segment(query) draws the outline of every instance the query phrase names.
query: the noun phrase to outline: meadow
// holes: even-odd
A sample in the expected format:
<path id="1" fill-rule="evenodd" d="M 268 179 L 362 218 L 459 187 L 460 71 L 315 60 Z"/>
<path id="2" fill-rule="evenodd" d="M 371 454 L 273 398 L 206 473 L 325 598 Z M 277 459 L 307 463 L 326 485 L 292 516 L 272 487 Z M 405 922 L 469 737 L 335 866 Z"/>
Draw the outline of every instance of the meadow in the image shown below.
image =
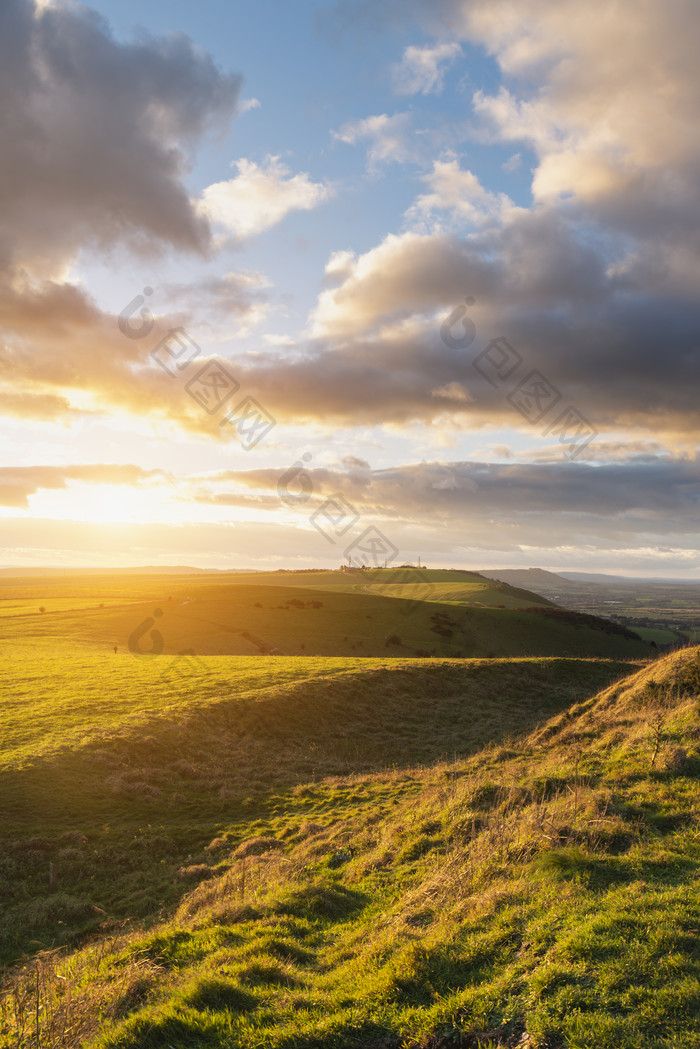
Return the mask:
<path id="1" fill-rule="evenodd" d="M 607 658 L 645 658 L 652 654 L 649 645 L 632 632 L 601 618 L 563 612 L 543 597 L 466 572 L 388 569 L 347 572 L 289 572 L 180 576 L 140 575 L 81 577 L 18 580 L 0 578 L 0 639 L 9 654 L 23 646 L 67 652 L 67 644 L 81 644 L 106 655 L 147 654 L 153 648 L 152 629 L 163 637 L 161 653 L 173 655 L 188 649 L 199 655 L 380 656 L 415 657 L 596 656 Z M 151 620 L 141 638 L 129 642 Z"/>
<path id="2" fill-rule="evenodd" d="M 157 656 L 131 654 L 122 631 L 116 655 L 107 640 L 115 622 L 127 626 L 176 599 L 218 604 L 230 627 L 266 593 L 275 641 L 289 616 L 327 608 L 271 607 L 283 590 L 321 601 L 360 601 L 365 614 L 400 615 L 401 597 L 317 589 L 239 582 L 238 607 L 230 584 L 207 579 L 153 579 L 70 582 L 71 594 L 43 591 L 43 613 L 28 607 L 3 618 L 0 776 L 0 957 L 4 965 L 0 1003 L 0 1046 L 132 1049 L 174 1046 L 425 1049 L 455 1046 L 627 1049 L 700 1045 L 700 901 L 697 785 L 700 768 L 700 654 L 693 648 L 651 662 L 646 645 L 604 630 L 515 608 L 458 607 L 464 615 L 530 616 L 549 645 L 548 626 L 613 639 L 623 651 L 615 656 L 546 654 L 458 657 L 381 656 L 205 653 L 178 663 L 178 647 L 194 638 L 187 620 Z M 37 594 L 6 593 L 7 602 L 35 601 Z"/>

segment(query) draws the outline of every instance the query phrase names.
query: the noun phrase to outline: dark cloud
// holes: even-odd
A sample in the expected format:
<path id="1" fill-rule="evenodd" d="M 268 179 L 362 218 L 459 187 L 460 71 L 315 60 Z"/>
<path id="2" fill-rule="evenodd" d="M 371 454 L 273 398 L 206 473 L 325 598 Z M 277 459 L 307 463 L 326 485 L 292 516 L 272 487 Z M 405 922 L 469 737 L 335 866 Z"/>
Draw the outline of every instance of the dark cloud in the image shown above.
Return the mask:
<path id="1" fill-rule="evenodd" d="M 238 99 L 241 78 L 222 73 L 187 37 L 176 34 L 155 38 L 144 35 L 129 45 L 115 41 L 102 17 L 78 3 L 63 2 L 36 9 L 31 0 L 6 0 L 0 7 L 0 137 L 4 145 L 0 154 L 0 366 L 0 407 L 6 413 L 42 419 L 71 417 L 71 391 L 90 390 L 97 407 L 125 407 L 145 413 L 154 402 L 162 405 L 162 413 L 196 429 L 200 422 L 162 376 L 136 374 L 147 353 L 142 344 L 121 337 L 114 318 L 102 313 L 84 291 L 64 278 L 79 251 L 92 248 L 105 252 L 121 243 L 137 251 L 158 252 L 171 248 L 204 254 L 212 248 L 209 224 L 193 204 L 185 183 L 195 145 L 210 131 L 228 126 Z M 231 312 L 247 313 L 256 305 L 258 289 L 221 277 L 228 288 Z M 219 311 L 223 289 L 207 289 Z"/>
<path id="2" fill-rule="evenodd" d="M 282 563 L 290 564 L 295 556 L 339 559 L 339 543 L 326 543 L 308 520 L 328 497 L 341 495 L 360 517 L 353 534 L 373 522 L 408 557 L 420 552 L 426 557 L 483 567 L 487 552 L 502 552 L 512 563 L 571 564 L 572 555 L 583 565 L 601 549 L 630 567 L 640 568 L 655 558 L 676 568 L 700 565 L 700 536 L 696 526 L 700 496 L 700 465 L 697 460 L 642 455 L 627 462 L 598 465 L 566 462 L 493 464 L 482 462 L 426 462 L 380 470 L 348 471 L 344 466 L 308 469 L 307 482 L 289 489 L 303 499 L 283 501 L 279 489 L 287 470 L 263 469 L 174 477 L 132 465 L 89 464 L 64 467 L 31 467 L 0 470 L 0 495 L 3 506 L 26 506 L 27 497 L 37 490 L 63 488 L 73 481 L 96 484 L 161 485 L 165 479 L 182 496 L 185 519 L 188 501 L 268 512 L 271 521 L 212 525 L 181 525 L 174 536 L 160 525 L 163 547 L 171 557 L 188 531 L 187 549 L 195 552 L 197 534 L 206 557 L 239 550 L 273 550 L 264 543 L 274 539 Z M 21 545 L 22 525 L 5 522 L 1 530 L 9 546 Z M 24 532 L 26 540 L 41 545 L 41 535 L 48 536 L 49 522 L 38 521 Z M 73 537 L 56 543 L 73 549 Z M 273 520 L 282 510 L 285 522 Z M 90 542 L 102 543 L 97 532 Z M 62 531 L 74 536 L 67 524 Z"/>
<path id="3" fill-rule="evenodd" d="M 0 7 L 0 90 L 3 98 L 0 125 L 3 148 L 0 158 L 0 194 L 5 204 L 0 229 L 0 258 L 5 268 L 59 269 L 77 250 L 91 244 L 107 248 L 122 240 L 141 250 L 170 246 L 200 251 L 207 248 L 210 234 L 206 222 L 196 213 L 182 179 L 189 166 L 189 151 L 210 128 L 226 124 L 234 113 L 241 78 L 220 73 L 210 58 L 180 34 L 155 39 L 145 36 L 131 44 L 116 43 L 103 19 L 80 4 L 60 3 L 36 11 L 30 0 L 5 0 Z"/>
<path id="4" fill-rule="evenodd" d="M 169 315 L 173 322 L 188 323 L 193 317 L 201 324 L 211 328 L 238 322 L 244 325 L 259 311 L 263 310 L 267 302 L 265 291 L 268 282 L 259 272 L 229 272 L 221 276 L 210 275 L 186 284 L 180 283 L 168 284 L 159 289 L 159 294 L 171 307 Z"/>
<path id="5" fill-rule="evenodd" d="M 700 504 L 700 461 L 643 455 L 624 463 L 591 464 L 565 461 L 497 464 L 481 462 L 422 463 L 357 473 L 331 468 L 309 468 L 304 471 L 311 482 L 305 502 L 339 493 L 365 513 L 420 520 L 425 518 L 486 517 L 496 513 L 506 520 L 530 514 L 557 515 L 558 527 L 564 514 L 611 520 L 626 517 L 660 523 L 672 531 L 687 531 L 696 521 Z M 284 471 L 269 469 L 222 472 L 204 479 L 200 499 L 234 503 L 240 500 L 250 506 L 249 490 L 265 498 L 268 491 L 278 491 Z M 220 492 L 221 485 L 234 484 L 235 491 Z"/>
<path id="6" fill-rule="evenodd" d="M 70 481 L 77 481 L 98 484 L 136 485 L 144 481 L 161 475 L 160 471 L 147 471 L 135 465 L 105 464 L 81 464 L 77 465 L 55 466 L 0 467 L 0 505 L 21 508 L 28 508 L 28 497 L 42 489 L 64 489 Z"/>
<path id="7" fill-rule="evenodd" d="M 342 281 L 322 292 L 315 317 L 317 335 L 325 337 L 334 354 L 325 361 L 324 346 L 316 348 L 314 395 L 338 418 L 350 418 L 365 368 L 367 398 L 359 413 L 364 423 L 386 392 L 386 421 L 439 420 L 445 411 L 460 413 L 465 426 L 522 424 L 499 390 L 469 380 L 462 361 L 439 347 L 434 319 L 418 323 L 429 310 L 449 309 L 468 295 L 476 296 L 480 346 L 495 335 L 506 335 L 532 369 L 538 369 L 597 426 L 697 440 L 699 420 L 694 406 L 700 351 L 700 307 L 696 283 L 700 264 L 700 82 L 696 73 L 700 20 L 695 0 L 672 0 L 661 7 L 652 0 L 602 0 L 596 19 L 576 0 L 524 0 L 516 5 L 509 0 L 340 0 L 320 18 L 327 31 L 403 30 L 415 24 L 439 39 L 466 40 L 492 54 L 505 76 L 499 93 L 474 95 L 475 112 L 493 141 L 526 143 L 536 155 L 530 209 L 502 207 L 481 230 L 464 237 L 441 233 L 392 236 L 357 260 L 343 259 Z M 452 162 L 450 183 L 430 195 L 431 209 L 453 227 L 470 202 L 459 200 L 459 186 L 480 187 Z M 474 398 L 469 408 L 443 392 L 465 380 Z M 383 366 L 397 379 L 393 390 L 380 380 Z M 400 335 L 394 328 L 413 315 L 417 324 Z M 348 392 L 344 416 L 335 383 Z M 307 398 L 289 393 L 290 410 Z M 291 367 L 293 391 L 299 365 Z"/>

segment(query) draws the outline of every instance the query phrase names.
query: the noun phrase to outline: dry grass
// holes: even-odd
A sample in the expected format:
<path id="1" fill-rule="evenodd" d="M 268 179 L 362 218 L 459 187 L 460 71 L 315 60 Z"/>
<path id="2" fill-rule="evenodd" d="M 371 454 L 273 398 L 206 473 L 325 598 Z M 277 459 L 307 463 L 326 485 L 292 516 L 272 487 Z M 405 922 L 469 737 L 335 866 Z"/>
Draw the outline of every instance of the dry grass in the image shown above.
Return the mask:
<path id="1" fill-rule="evenodd" d="M 698 813 L 696 788 L 700 711 L 694 686 L 692 653 L 674 655 L 569 708 L 526 736 L 489 745 L 470 757 L 372 773 L 332 774 L 289 791 L 287 816 L 280 815 L 273 834 L 262 830 L 243 839 L 222 835 L 210 843 L 221 874 L 195 864 L 182 869 L 198 881 L 171 919 L 147 930 L 115 930 L 75 954 L 44 953 L 11 976 L 2 1000 L 1 1046 L 109 1046 L 138 1049 L 150 1044 L 143 1031 L 156 1031 L 163 1044 L 259 1045 L 293 1047 L 477 1045 L 487 1031 L 492 1044 L 666 1049 L 653 1033 L 661 1027 L 680 1044 L 692 1046 L 690 1013 L 700 999 L 696 956 L 686 928 L 700 912 L 700 892 L 688 872 L 697 868 Z M 627 1004 L 634 993 L 641 1004 L 634 1012 Z M 596 1004 L 607 995 L 604 1016 Z"/>

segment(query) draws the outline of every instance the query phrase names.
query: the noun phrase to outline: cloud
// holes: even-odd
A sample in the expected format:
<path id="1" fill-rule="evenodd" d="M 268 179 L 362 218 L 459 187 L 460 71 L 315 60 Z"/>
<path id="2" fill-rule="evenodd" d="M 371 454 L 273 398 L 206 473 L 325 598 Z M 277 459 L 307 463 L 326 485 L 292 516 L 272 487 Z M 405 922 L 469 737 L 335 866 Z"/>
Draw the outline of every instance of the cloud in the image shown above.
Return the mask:
<path id="1" fill-rule="evenodd" d="M 606 546 L 617 549 L 648 546 L 648 552 L 672 545 L 697 561 L 700 554 L 700 538 L 695 527 L 700 490 L 700 464 L 695 460 L 659 456 L 602 465 L 562 461 L 544 463 L 424 462 L 383 469 L 307 468 L 304 488 L 292 479 L 290 493 L 303 498 L 285 503 L 296 512 L 300 525 L 330 497 L 341 495 L 364 522 L 372 520 L 389 536 L 414 536 L 405 546 L 413 549 L 421 533 L 435 546 L 455 549 L 468 543 L 473 548 L 516 550 L 528 546 L 541 553 L 568 545 L 573 550 Z M 280 509 L 280 489 L 284 496 L 285 472 L 271 468 L 222 472 L 202 480 L 195 497 L 213 505 Z"/>
<path id="2" fill-rule="evenodd" d="M 0 158 L 0 193 L 5 207 L 0 239 L 0 273 L 24 266 L 38 276 L 59 276 L 78 250 L 91 246 L 109 248 L 120 241 L 139 251 L 158 251 L 165 246 L 205 252 L 210 236 L 206 222 L 198 215 L 183 184 L 193 147 L 210 130 L 227 125 L 234 114 L 240 89 L 240 77 L 221 74 L 209 56 L 196 49 L 186 36 L 174 34 L 160 38 L 142 37 L 137 44 L 116 43 L 102 17 L 78 4 L 51 5 L 37 11 L 30 0 L 7 0 L 0 7 L 0 90 L 4 99 L 0 121 L 3 149 Z"/>
<path id="3" fill-rule="evenodd" d="M 147 340 L 129 340 L 118 329 L 115 318 L 101 310 L 83 291 L 70 284 L 57 281 L 41 281 L 14 288 L 0 285 L 0 330 L 3 334 L 3 344 L 0 348 L 0 404 L 13 414 L 28 418 L 54 415 L 57 421 L 70 419 L 77 410 L 99 412 L 122 410 L 156 419 L 177 421 L 183 428 L 209 432 L 212 423 L 184 392 L 183 384 L 170 377 L 150 360 L 149 351 L 166 332 L 161 322 Z"/>
<path id="4" fill-rule="evenodd" d="M 673 0 L 662 9 L 651 0 L 628 0 L 603 5 L 604 18 L 592 23 L 574 0 L 553 4 L 532 0 L 517 5 L 501 0 L 461 4 L 466 32 L 488 48 L 517 87 L 492 95 L 476 94 L 476 110 L 489 120 L 496 134 L 506 141 L 527 141 L 539 156 L 532 187 L 536 201 L 584 205 L 587 218 L 644 241 L 649 252 L 693 245 L 696 264 L 700 256 L 698 245 L 700 190 L 700 86 L 694 61 L 700 41 L 700 23 L 693 0 Z"/>
<path id="5" fill-rule="evenodd" d="M 389 162 L 402 163 L 413 158 L 415 151 L 409 137 L 412 116 L 408 113 L 400 113 L 390 116 L 385 113 L 347 123 L 337 132 L 332 132 L 334 139 L 352 145 L 365 141 L 368 143 L 368 159 L 372 170 Z"/>
<path id="6" fill-rule="evenodd" d="M 392 68 L 394 88 L 398 94 L 413 94 L 417 93 L 428 94 L 439 94 L 443 89 L 445 72 L 461 53 L 461 46 L 456 42 L 421 47 L 410 46 L 405 49 L 401 62 Z"/>
<path id="7" fill-rule="evenodd" d="M 312 331 L 316 337 L 337 339 L 361 335 L 368 336 L 380 325 L 434 309 L 462 295 L 465 287 L 475 293 L 475 286 L 483 283 L 484 277 L 476 274 L 481 268 L 475 259 L 472 265 L 467 246 L 454 237 L 444 234 L 425 236 L 412 232 L 400 235 L 390 233 L 378 246 L 359 256 L 345 254 L 342 259 L 342 274 L 344 278 L 337 286 L 322 291 L 311 317 Z M 472 282 L 468 283 L 470 267 L 474 271 Z"/>
<path id="8" fill-rule="evenodd" d="M 266 314 L 269 306 L 266 293 L 270 281 L 258 271 L 233 271 L 222 275 L 209 275 L 187 283 L 170 283 L 159 288 L 159 297 L 172 306 L 169 312 L 169 318 L 173 326 L 179 325 L 186 326 L 194 320 L 198 329 L 203 328 L 209 331 L 219 331 L 228 338 L 232 336 L 231 325 L 235 322 L 235 335 L 246 335 Z"/>
<path id="9" fill-rule="evenodd" d="M 500 327 L 506 313 L 518 304 L 523 310 L 543 309 L 565 302 L 570 306 L 582 302 L 589 304 L 610 294 L 616 287 L 627 288 L 623 280 L 611 281 L 605 276 L 609 260 L 599 256 L 592 247 L 578 242 L 568 227 L 555 213 L 518 211 L 508 217 L 508 224 L 468 240 L 448 232 L 390 234 L 379 244 L 361 256 L 343 257 L 343 282 L 322 291 L 312 316 L 312 330 L 315 336 L 338 338 L 362 334 L 367 336 L 388 323 L 456 305 L 466 295 L 475 296 L 481 305 L 489 304 Z"/>
<path id="10" fill-rule="evenodd" d="M 337 27 L 352 17 L 365 33 L 378 25 L 406 28 L 412 19 L 435 35 L 437 47 L 449 29 L 453 40 L 482 46 L 500 66 L 509 86 L 474 94 L 473 109 L 493 141 L 525 143 L 535 154 L 531 208 L 513 208 L 483 188 L 472 172 L 461 170 L 454 159 L 437 161 L 424 179 L 427 187 L 408 211 L 409 221 L 432 220 L 432 231 L 389 235 L 368 251 L 334 265 L 334 284 L 322 290 L 311 319 L 317 354 L 327 354 L 317 371 L 316 396 L 334 410 L 340 407 L 331 375 L 341 376 L 349 405 L 359 394 L 354 376 L 365 368 L 368 413 L 378 386 L 386 396 L 385 421 L 419 419 L 440 422 L 446 412 L 465 428 L 487 424 L 529 427 L 509 402 L 510 383 L 496 390 L 475 378 L 469 358 L 498 334 L 506 336 L 523 358 L 523 370 L 538 370 L 597 426 L 629 440 L 699 441 L 700 429 L 692 400 L 700 349 L 700 306 L 697 290 L 700 256 L 700 83 L 695 72 L 700 26 L 691 0 L 675 0 L 661 8 L 649 0 L 603 3 L 598 20 L 574 0 L 554 4 L 546 0 L 450 0 L 371 3 L 345 0 L 331 12 Z M 468 296 L 475 297 L 476 342 L 462 357 L 440 346 L 439 321 Z M 378 379 L 382 366 L 391 370 L 394 388 L 386 390 Z M 462 388 L 472 396 L 461 412 L 453 394 Z M 464 221 L 473 226 L 466 237 L 455 234 Z"/>
<path id="11" fill-rule="evenodd" d="M 593 238 L 589 244 L 557 209 L 517 210 L 503 223 L 466 239 L 444 232 L 391 234 L 368 252 L 334 260 L 334 284 L 321 292 L 311 318 L 311 339 L 304 353 L 268 364 L 262 361 L 241 372 L 245 382 L 255 386 L 269 409 L 280 419 L 363 425 L 406 424 L 419 420 L 438 424 L 449 418 L 465 429 L 487 425 L 517 427 L 539 439 L 540 431 L 524 420 L 507 397 L 530 372 L 538 370 L 559 390 L 562 408 L 571 403 L 597 428 L 667 439 L 700 437 L 695 398 L 695 374 L 699 352 L 700 304 L 696 298 L 654 296 L 623 273 L 610 272 L 610 257 Z M 491 386 L 473 365 L 477 356 L 496 336 L 505 336 L 521 357 L 520 370 L 509 380 Z M 474 342 L 460 351 L 445 345 L 440 335 L 441 323 L 469 296 L 477 300 L 469 312 L 476 327 Z"/>
<path id="12" fill-rule="evenodd" d="M 103 560 L 125 562 L 124 550 L 135 550 L 154 563 L 178 561 L 221 566 L 222 558 L 237 567 L 255 557 L 289 566 L 299 556 L 316 563 L 341 559 L 343 546 L 372 522 L 407 556 L 419 552 L 431 560 L 482 567 L 493 562 L 519 564 L 628 566 L 641 571 L 663 560 L 674 570 L 700 566 L 700 538 L 696 526 L 700 486 L 698 459 L 643 455 L 624 462 L 597 464 L 564 462 L 495 464 L 481 461 L 435 461 L 372 469 L 367 462 L 348 453 L 336 466 L 308 468 L 306 485 L 290 489 L 305 496 L 299 503 L 279 498 L 287 468 L 235 469 L 171 479 L 180 489 L 185 520 L 176 526 L 82 526 L 75 522 L 0 518 L 0 543 L 13 563 L 36 563 L 58 546 L 67 562 Z M 63 488 L 71 481 L 160 487 L 164 475 L 131 465 L 84 464 L 64 467 L 30 467 L 0 470 L 0 493 L 4 506 L 25 506 L 28 494 L 43 488 Z M 356 527 L 340 544 L 326 544 L 308 520 L 328 497 L 341 494 L 360 517 Z M 196 526 L 186 522 L 187 501 L 237 510 L 234 529 L 229 522 Z M 249 508 L 257 519 L 248 523 L 240 514 Z M 284 524 L 272 520 L 282 508 L 287 516 Z M 271 514 L 269 525 L 260 519 L 261 511 Z M 127 553 L 125 563 L 136 559 Z"/>
<path id="13" fill-rule="evenodd" d="M 66 277 L 80 253 L 109 253 L 119 245 L 150 256 L 174 249 L 206 256 L 213 249 L 210 225 L 194 206 L 185 183 L 195 149 L 208 133 L 227 128 L 238 107 L 241 77 L 222 73 L 210 58 L 181 33 L 157 38 L 142 34 L 134 44 L 115 42 L 104 19 L 80 4 L 50 4 L 37 7 L 29 0 L 8 0 L 0 6 L 0 87 L 4 100 L 0 116 L 0 196 L 4 202 L 0 232 L 0 409 L 12 415 L 66 421 L 79 412 L 125 407 L 146 415 L 156 402 L 164 414 L 187 419 L 163 376 L 139 374 L 148 350 L 142 344 L 122 337 L 114 318 L 100 310 L 85 291 Z M 244 315 L 259 306 L 254 291 L 239 274 L 235 307 Z M 230 294 L 235 282 L 224 278 Z"/>
<path id="14" fill-rule="evenodd" d="M 509 156 L 508 160 L 501 165 L 502 169 L 503 170 L 508 173 L 513 173 L 520 168 L 522 161 L 522 155 L 519 151 Z"/>
<path id="15" fill-rule="evenodd" d="M 327 13 L 324 25 L 346 30 L 351 20 L 360 32 L 376 32 L 377 26 L 405 29 L 413 21 L 436 37 L 436 47 L 446 38 L 482 47 L 495 59 L 508 83 L 494 92 L 476 91 L 473 107 L 496 141 L 528 143 L 537 156 L 532 185 L 535 202 L 565 209 L 583 223 L 594 224 L 608 236 L 632 237 L 638 242 L 636 262 L 659 280 L 684 284 L 687 291 L 696 278 L 700 257 L 700 83 L 696 67 L 700 28 L 695 0 L 673 0 L 661 6 L 653 0 L 602 0 L 598 19 L 576 0 L 522 0 L 386 0 L 380 5 L 361 0 L 342 0 Z"/>
<path id="16" fill-rule="evenodd" d="M 339 492 L 361 513 L 416 521 L 466 515 L 475 519 L 503 513 L 509 521 L 515 515 L 568 513 L 608 522 L 605 528 L 628 530 L 630 518 L 646 520 L 645 529 L 658 522 L 678 533 L 687 531 L 695 520 L 700 492 L 700 462 L 696 459 L 646 454 L 600 465 L 563 461 L 497 464 L 476 461 L 424 462 L 372 470 L 368 461 L 347 453 L 336 467 L 304 467 L 309 480 L 309 512 L 320 500 Z M 26 506 L 26 497 L 42 489 L 61 489 L 73 480 L 92 484 L 161 485 L 165 474 L 160 470 L 147 470 L 132 464 L 79 464 L 59 466 L 0 467 L 0 500 L 4 506 Z M 186 476 L 182 489 L 183 499 L 229 505 L 264 507 L 272 511 L 280 508 L 279 483 L 286 471 L 281 468 L 256 468 Z"/>
<path id="17" fill-rule="evenodd" d="M 203 192 L 199 208 L 211 221 L 223 226 L 239 238 L 246 238 L 262 232 L 278 224 L 290 213 L 297 210 L 311 210 L 331 197 L 333 190 L 328 184 L 314 183 L 306 172 L 292 175 L 290 169 L 275 156 L 268 156 L 262 166 L 244 158 L 235 162 L 239 174 L 235 178 L 210 185 Z"/>
<path id="18" fill-rule="evenodd" d="M 79 481 L 97 484 L 137 485 L 146 480 L 162 475 L 160 471 L 148 471 L 134 465 L 104 464 L 80 464 L 82 465 L 6 467 L 0 468 L 0 505 L 27 509 L 29 496 L 43 489 L 64 489 L 70 481 Z"/>
<path id="19" fill-rule="evenodd" d="M 512 201 L 504 194 L 499 194 L 488 191 L 482 186 L 477 176 L 470 171 L 461 169 L 457 160 L 453 159 L 433 162 L 433 171 L 420 177 L 429 189 L 428 193 L 420 195 L 406 213 L 406 218 L 411 221 L 424 220 L 441 211 L 448 213 L 454 225 L 459 223 L 482 224 L 513 207 Z"/>

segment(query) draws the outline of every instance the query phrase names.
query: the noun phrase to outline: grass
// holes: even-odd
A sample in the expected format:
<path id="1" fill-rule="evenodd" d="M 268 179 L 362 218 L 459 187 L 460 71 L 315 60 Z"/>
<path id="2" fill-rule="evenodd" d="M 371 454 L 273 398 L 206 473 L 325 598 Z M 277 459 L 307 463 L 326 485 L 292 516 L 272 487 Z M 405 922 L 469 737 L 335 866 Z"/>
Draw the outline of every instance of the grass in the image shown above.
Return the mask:
<path id="1" fill-rule="evenodd" d="M 330 773 L 267 794 L 267 815 L 223 825 L 194 881 L 155 923 L 122 925 L 107 917 L 97 937 L 73 949 L 45 952 L 8 972 L 0 1014 L 0 1045 L 144 1049 L 155 1046 L 248 1046 L 292 1049 L 368 1047 L 528 1046 L 580 1049 L 664 1049 L 700 1046 L 700 842 L 696 785 L 700 774 L 700 652 L 693 650 L 670 655 L 572 703 L 451 760 L 405 765 L 409 753 L 397 744 L 398 767 Z M 437 674 L 444 692 L 443 672 L 469 679 L 469 666 L 413 664 L 409 673 Z M 423 731 L 447 719 L 448 706 L 422 710 Z M 389 691 L 389 669 L 376 668 L 377 696 Z M 509 687 L 532 664 L 510 662 Z M 566 660 L 539 667 L 551 675 Z M 276 751 L 282 764 L 288 749 L 282 741 Z"/>
<path id="2" fill-rule="evenodd" d="M 172 576 L 135 577 L 131 582 L 107 577 L 59 583 L 53 580 L 0 581 L 0 618 L 3 628 L 3 655 L 9 655 L 22 646 L 45 651 L 50 663 L 56 658 L 45 645 L 62 646 L 67 656 L 73 644 L 91 646 L 105 656 L 122 655 L 135 647 L 145 655 L 154 647 L 154 629 L 161 633 L 161 654 L 173 656 L 190 649 L 199 655 L 382 656 L 416 657 L 595 656 L 606 658 L 645 658 L 652 654 L 649 645 L 605 620 L 561 613 L 541 597 L 467 573 L 420 570 L 421 583 L 394 581 L 403 577 L 399 569 L 349 573 L 262 573 L 249 576 Z"/>
<path id="3" fill-rule="evenodd" d="M 206 579 L 108 580 L 89 598 L 74 579 L 43 597 L 44 613 L 16 610 L 19 602 L 37 597 L 6 589 L 0 718 L 0 1049 L 136 1049 L 215 1046 L 285 1049 L 442 1049 L 456 1046 L 606 1049 L 700 1047 L 700 809 L 700 650 L 684 650 L 650 662 L 645 647 L 542 604 L 537 611 L 430 604 L 408 620 L 454 631 L 462 620 L 518 647 L 531 629 L 534 645 L 606 638 L 616 655 L 511 654 L 498 658 L 411 658 L 396 645 L 376 657 L 207 653 L 202 644 L 184 676 L 172 671 L 173 652 L 194 636 L 189 599 L 200 615 L 261 640 L 263 621 L 281 637 L 284 623 L 318 624 L 319 648 L 338 637 L 338 625 L 363 615 L 400 616 L 402 598 L 261 584 Z M 147 616 L 163 602 L 164 654 L 140 657 L 107 647 L 108 631 Z"/>
<path id="4" fill-rule="evenodd" d="M 360 593 L 422 601 L 479 606 L 494 606 L 502 608 L 526 608 L 535 605 L 550 605 L 549 599 L 526 590 L 488 579 L 478 573 L 458 570 L 388 568 L 340 571 L 287 573 L 259 573 L 239 576 L 237 580 L 240 584 L 284 586 L 292 585 L 300 588 L 331 591 L 338 593 Z"/>
<path id="5" fill-rule="evenodd" d="M 314 785 L 325 776 L 432 763 L 445 757 L 473 753 L 485 744 L 524 733 L 630 668 L 630 664 L 599 660 L 543 659 L 453 661 L 308 659 L 208 657 L 209 675 L 170 684 L 158 674 L 157 661 L 123 657 L 124 670 L 115 677 L 113 661 L 77 649 L 40 674 L 45 655 L 27 652 L 5 671 L 15 674 L 2 709 L 0 767 L 0 901 L 0 956 L 9 962 L 23 951 L 65 943 L 111 919 L 147 918 L 176 903 L 191 882 L 217 864 L 220 848 L 207 845 L 277 834 L 284 814 L 302 817 L 315 811 Z M 51 863 L 59 893 L 47 896 Z M 357 802 L 336 798 L 339 813 Z"/>
<path id="6" fill-rule="evenodd" d="M 664 628 L 642 627 L 636 626 L 632 629 L 645 641 L 653 641 L 658 645 L 669 645 L 676 644 L 678 639 L 676 634 L 672 631 Z"/>

